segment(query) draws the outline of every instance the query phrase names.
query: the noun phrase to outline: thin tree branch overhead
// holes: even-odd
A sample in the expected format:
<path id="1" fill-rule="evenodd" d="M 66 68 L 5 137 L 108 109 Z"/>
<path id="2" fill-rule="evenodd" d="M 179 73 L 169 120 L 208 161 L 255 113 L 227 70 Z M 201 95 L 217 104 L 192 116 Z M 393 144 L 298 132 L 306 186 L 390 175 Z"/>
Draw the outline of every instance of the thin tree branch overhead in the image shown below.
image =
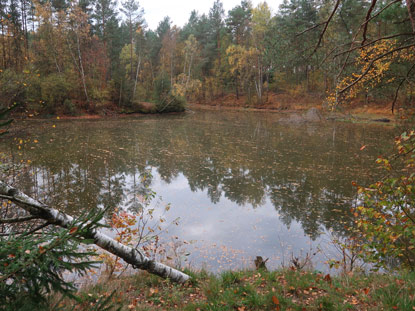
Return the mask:
<path id="1" fill-rule="evenodd" d="M 407 10 L 408 8 L 409 19 L 411 20 L 412 28 L 412 29 L 415 34 L 415 0 L 406 0 Z"/>
<path id="2" fill-rule="evenodd" d="M 348 90 L 355 85 L 360 81 L 363 79 L 373 66 L 375 62 L 389 55 L 399 51 L 402 50 L 410 48 L 415 46 L 415 44 L 412 44 L 408 45 L 396 48 L 381 55 L 372 60 L 369 64 L 366 70 L 356 79 L 351 83 L 338 92 L 341 94 Z"/>
<path id="3" fill-rule="evenodd" d="M 140 250 L 126 246 L 97 230 L 90 230 L 84 238 L 93 239 L 96 245 L 113 254 L 119 257 L 136 268 L 148 271 L 148 272 L 171 280 L 178 283 L 185 283 L 190 277 L 182 272 L 146 257 L 144 253 Z M 7 197 L 11 201 L 28 212 L 33 216 L 44 219 L 50 224 L 56 225 L 61 227 L 66 228 L 75 220 L 72 217 L 37 201 L 17 189 L 12 187 L 1 181 L 0 182 L 0 197 Z"/>
<path id="4" fill-rule="evenodd" d="M 337 0 L 335 5 L 330 15 L 327 20 L 319 24 L 313 26 L 309 28 L 298 34 L 296 35 L 300 35 L 312 30 L 320 26 L 324 25 L 324 27 L 321 33 L 320 33 L 318 42 L 311 55 L 313 55 L 317 50 L 319 48 L 325 34 L 329 25 L 335 14 L 341 2 L 341 0 Z"/>
<path id="5" fill-rule="evenodd" d="M 395 105 L 396 103 L 398 98 L 399 92 L 403 84 L 407 79 L 409 76 L 411 71 L 415 68 L 415 63 L 409 70 L 407 73 L 406 77 L 402 79 L 400 83 L 395 92 L 394 101 L 393 99 L 391 110 L 393 114 L 394 112 Z"/>
<path id="6" fill-rule="evenodd" d="M 412 33 L 398 33 L 400 34 L 396 34 L 388 36 L 381 37 L 367 43 L 361 46 L 359 46 L 353 47 L 349 49 L 338 53 L 333 56 L 335 58 L 342 55 L 349 53 L 355 50 L 361 49 L 368 46 L 375 44 L 377 42 L 403 36 L 411 36 L 414 34 Z"/>
<path id="7" fill-rule="evenodd" d="M 365 43 L 367 39 L 367 35 L 368 23 L 371 17 L 371 14 L 376 5 L 377 1 L 378 0 L 372 0 L 371 4 L 367 12 L 366 18 L 364 23 L 363 24 L 363 30 L 362 41 L 361 45 L 363 46 Z"/>

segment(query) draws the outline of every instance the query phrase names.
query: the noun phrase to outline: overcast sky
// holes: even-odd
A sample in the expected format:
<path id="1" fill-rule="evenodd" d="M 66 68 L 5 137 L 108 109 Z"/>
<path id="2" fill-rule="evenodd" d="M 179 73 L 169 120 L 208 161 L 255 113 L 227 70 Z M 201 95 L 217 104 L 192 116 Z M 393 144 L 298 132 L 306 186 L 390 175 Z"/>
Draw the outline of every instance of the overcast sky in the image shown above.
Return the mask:
<path id="1" fill-rule="evenodd" d="M 145 13 L 144 17 L 150 29 L 155 29 L 160 21 L 166 16 L 169 16 L 175 25 L 182 26 L 188 21 L 191 11 L 195 10 L 199 12 L 199 14 L 208 13 L 213 4 L 214 0 L 170 0 L 139 0 L 140 6 L 144 9 Z M 241 2 L 240 0 L 222 0 L 224 7 L 226 13 Z M 275 14 L 282 0 L 271 0 L 266 1 Z M 263 2 L 263 0 L 252 0 L 254 8 L 258 3 Z"/>

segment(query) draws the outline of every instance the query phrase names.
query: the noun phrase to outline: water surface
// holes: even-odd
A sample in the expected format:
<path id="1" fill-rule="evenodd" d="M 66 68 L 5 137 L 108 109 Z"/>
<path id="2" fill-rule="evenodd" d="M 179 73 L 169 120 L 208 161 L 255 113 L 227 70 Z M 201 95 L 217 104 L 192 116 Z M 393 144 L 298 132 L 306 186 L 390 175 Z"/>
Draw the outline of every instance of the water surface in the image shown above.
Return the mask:
<path id="1" fill-rule="evenodd" d="M 19 140 L 4 142 L 2 147 L 11 153 L 16 163 L 30 161 L 30 166 L 16 177 L 16 182 L 33 195 L 72 214 L 95 207 L 121 208 L 132 211 L 136 207 L 135 197 L 151 189 L 157 194 L 153 207 L 164 210 L 164 205 L 171 202 L 171 208 L 166 215 L 167 220 L 163 226 L 180 216 L 180 226 L 170 226 L 168 232 L 163 234 L 165 240 L 177 235 L 177 241 L 189 241 L 181 248 L 190 253 L 186 264 L 215 271 L 233 268 L 250 267 L 254 257 L 260 255 L 269 259 L 268 266 L 275 267 L 288 263 L 292 255 L 298 256 L 324 249 L 313 257 L 315 268 L 324 269 L 324 261 L 336 255 L 328 243 L 331 235 L 347 236 L 351 223 L 350 208 L 355 197 L 352 181 L 366 185 L 378 175 L 374 162 L 376 157 L 391 150 L 395 133 L 392 128 L 385 126 L 328 122 L 301 124 L 281 122 L 277 115 L 264 113 L 220 112 L 197 112 L 180 115 L 85 121 L 51 121 L 25 122 L 28 137 L 18 150 Z M 140 178 L 144 172 L 152 172 L 143 185 Z"/>

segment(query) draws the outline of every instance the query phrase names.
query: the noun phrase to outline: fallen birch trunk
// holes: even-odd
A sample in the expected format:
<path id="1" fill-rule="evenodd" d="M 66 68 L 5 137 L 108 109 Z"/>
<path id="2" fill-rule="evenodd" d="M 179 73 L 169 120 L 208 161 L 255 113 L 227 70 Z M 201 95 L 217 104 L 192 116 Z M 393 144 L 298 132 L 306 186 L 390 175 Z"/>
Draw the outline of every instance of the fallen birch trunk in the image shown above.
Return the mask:
<path id="1" fill-rule="evenodd" d="M 135 268 L 145 270 L 151 273 L 171 280 L 175 282 L 182 283 L 186 282 L 190 277 L 182 272 L 146 257 L 142 251 L 122 244 L 97 230 L 91 230 L 86 238 L 93 239 L 95 244 L 105 250 L 121 258 L 126 262 L 130 264 Z M 0 181 L 0 198 L 6 199 L 11 201 L 28 212 L 32 215 L 46 220 L 50 223 L 61 227 L 66 228 L 74 221 L 74 218 L 64 213 L 49 207 L 28 196 L 22 192 Z"/>

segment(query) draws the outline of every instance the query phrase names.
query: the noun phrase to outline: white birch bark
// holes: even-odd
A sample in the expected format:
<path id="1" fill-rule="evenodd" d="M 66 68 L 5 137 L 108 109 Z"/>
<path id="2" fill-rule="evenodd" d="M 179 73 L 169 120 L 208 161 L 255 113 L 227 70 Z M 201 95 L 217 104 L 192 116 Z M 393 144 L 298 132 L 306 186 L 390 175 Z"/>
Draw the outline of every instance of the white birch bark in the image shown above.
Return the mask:
<path id="1" fill-rule="evenodd" d="M 141 59 L 141 55 L 140 53 L 138 63 L 137 65 L 135 81 L 134 85 L 133 96 L 133 101 L 135 98 L 136 90 L 137 86 L 139 71 L 140 71 Z"/>
<path id="2" fill-rule="evenodd" d="M 84 91 L 86 98 L 86 100 L 89 104 L 89 99 L 87 90 L 85 74 L 84 70 L 83 65 L 82 57 L 80 47 L 80 41 L 78 32 L 79 26 L 78 26 L 76 30 L 76 36 L 77 48 L 79 63 L 80 70 Z"/>
<path id="3" fill-rule="evenodd" d="M 126 262 L 130 264 L 135 268 L 145 270 L 151 273 L 171 280 L 178 283 L 185 283 L 190 277 L 182 272 L 146 257 L 141 250 L 129 247 L 120 243 L 108 236 L 102 233 L 98 230 L 91 230 L 85 238 L 92 239 L 96 245 L 113 254 L 121 258 Z M 33 216 L 49 221 L 51 224 L 66 228 L 74 221 L 74 218 L 66 214 L 55 209 L 51 208 L 28 196 L 22 192 L 0 181 L 0 198 L 9 200 L 27 211 Z"/>

